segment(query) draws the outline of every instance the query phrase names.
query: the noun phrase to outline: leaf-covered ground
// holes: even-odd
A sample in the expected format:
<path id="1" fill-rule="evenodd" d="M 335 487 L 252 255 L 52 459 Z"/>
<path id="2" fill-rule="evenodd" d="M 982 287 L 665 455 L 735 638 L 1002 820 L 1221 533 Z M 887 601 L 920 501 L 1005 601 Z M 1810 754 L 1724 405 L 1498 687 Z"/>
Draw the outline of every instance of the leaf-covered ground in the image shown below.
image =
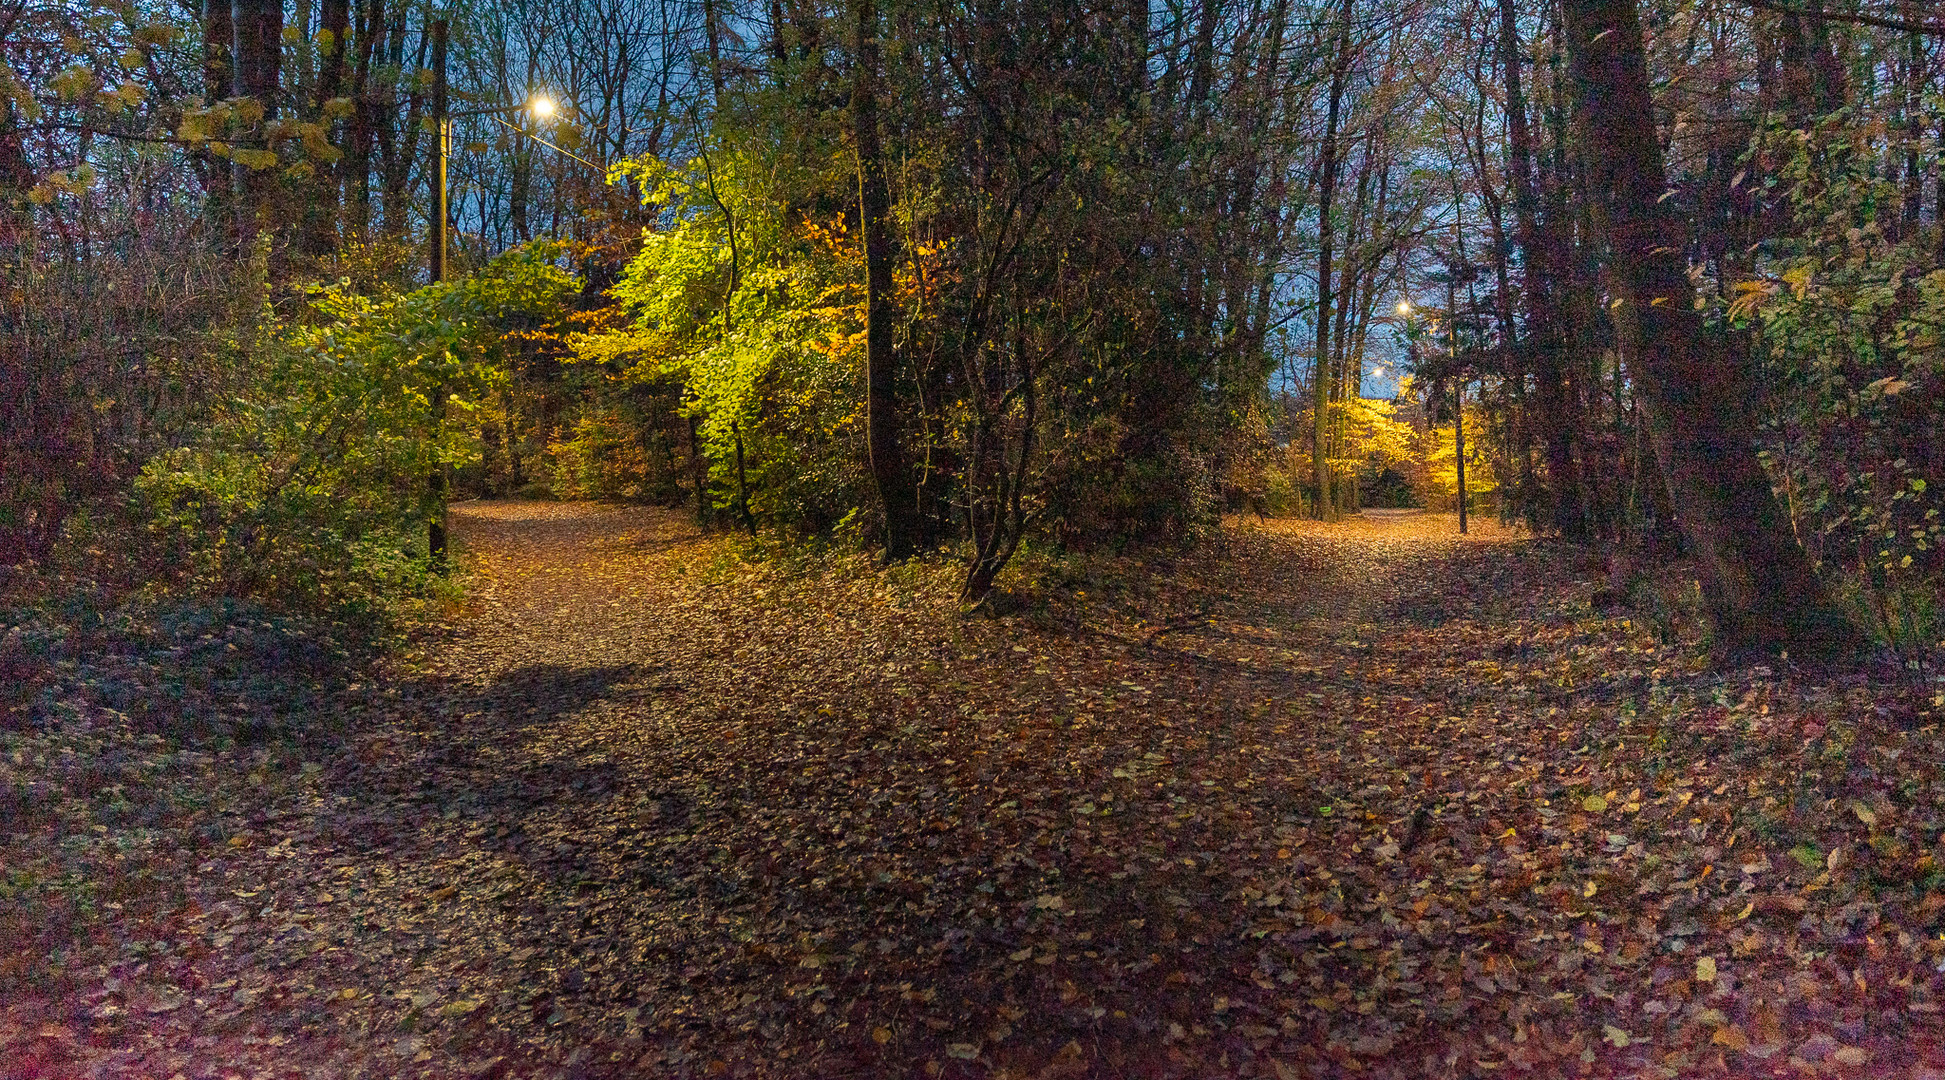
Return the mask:
<path id="1" fill-rule="evenodd" d="M 454 510 L 474 567 L 472 610 L 366 684 L 338 690 L 308 739 L 258 739 L 199 753 L 85 689 L 85 661 L 53 676 L 37 727 L 7 734 L 0 1063 L 5 1076 L 711 1077 L 1945 1076 L 1943 685 L 1929 672 L 1711 671 L 1648 627 L 1599 616 L 1558 548 L 1490 530 L 1463 541 L 1436 515 L 1239 527 L 1185 561 L 1042 567 L 994 619 L 958 615 L 945 565 L 878 572 L 849 559 L 749 564 L 665 512 L 548 504 L 475 504 Z"/>

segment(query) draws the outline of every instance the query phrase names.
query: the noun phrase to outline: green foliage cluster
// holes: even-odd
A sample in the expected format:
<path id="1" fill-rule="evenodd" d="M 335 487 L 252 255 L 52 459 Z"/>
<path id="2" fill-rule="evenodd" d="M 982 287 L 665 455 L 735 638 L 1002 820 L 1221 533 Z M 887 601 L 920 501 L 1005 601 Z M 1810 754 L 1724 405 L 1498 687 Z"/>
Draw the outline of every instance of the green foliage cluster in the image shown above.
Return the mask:
<path id="1" fill-rule="evenodd" d="M 1776 130 L 1766 137 L 1787 163 L 1780 173 L 1795 223 L 1773 277 L 1745 282 L 1729 313 L 1755 331 L 1756 348 L 1770 392 L 1771 443 L 1765 456 L 1799 537 L 1826 566 L 1844 573 L 1878 633 L 1894 645 L 1930 646 L 1945 632 L 1937 599 L 1945 589 L 1945 454 L 1938 439 L 1938 417 L 1945 404 L 1945 270 L 1935 269 L 1936 231 L 1902 219 L 1900 191 L 1875 168 L 1863 133 L 1837 113 L 1813 129 Z"/>
<path id="2" fill-rule="evenodd" d="M 573 339 L 577 360 L 607 367 L 625 384 L 681 386 L 681 411 L 694 418 L 710 473 L 709 498 L 721 509 L 748 513 L 792 533 L 824 534 L 869 501 L 862 426 L 863 260 L 843 218 L 817 221 L 798 208 L 808 195 L 840 179 L 790 167 L 793 160 L 765 141 L 747 140 L 678 165 L 647 158 L 624 165 L 654 203 L 667 208 L 673 226 L 649 234 L 611 293 L 626 315 L 624 324 Z"/>
<path id="3" fill-rule="evenodd" d="M 469 278 L 408 291 L 359 292 L 348 279 L 306 288 L 298 311 L 283 316 L 266 299 L 253 319 L 218 336 L 233 368 L 250 373 L 230 398 L 215 403 L 193 438 L 148 460 L 133 486 L 130 510 L 140 522 L 149 566 L 174 568 L 175 582 L 198 592 L 259 598 L 284 606 L 330 610 L 371 610 L 426 583 L 425 523 L 442 510 L 442 487 L 429 479 L 478 459 L 481 439 L 469 415 L 501 377 L 508 328 L 517 321 L 558 319 L 579 283 L 556 265 L 555 251 L 545 246 L 516 249 Z"/>
<path id="4" fill-rule="evenodd" d="M 1179 306 L 1176 262 L 1133 257 L 1175 222 L 1154 220 L 1152 171 L 1170 172 L 1147 154 L 1155 117 L 1081 115 L 1123 107 L 1055 94 L 1049 107 L 1070 112 L 1061 146 L 1018 148 L 1047 158 L 1001 165 L 974 161 L 962 132 L 913 116 L 897 147 L 890 290 L 900 428 L 915 491 L 929 545 L 964 544 L 990 576 L 1025 530 L 1080 548 L 1139 539 L 1183 540 L 1213 519 L 1222 463 L 1221 438 L 1251 406 L 1265 366 L 1258 344 L 1238 334 L 1225 341 Z M 571 339 L 574 362 L 612 383 L 584 412 L 587 418 L 626 417 L 632 392 L 672 390 L 697 433 L 697 457 L 708 471 L 703 512 L 792 536 L 876 536 L 882 505 L 867 466 L 865 257 L 856 214 L 857 164 L 827 116 L 804 114 L 791 86 L 747 93 L 719 112 L 696 154 L 682 163 L 643 157 L 616 169 L 660 216 L 612 290 L 620 317 Z M 616 425 L 580 420 L 556 457 L 590 458 Z"/>

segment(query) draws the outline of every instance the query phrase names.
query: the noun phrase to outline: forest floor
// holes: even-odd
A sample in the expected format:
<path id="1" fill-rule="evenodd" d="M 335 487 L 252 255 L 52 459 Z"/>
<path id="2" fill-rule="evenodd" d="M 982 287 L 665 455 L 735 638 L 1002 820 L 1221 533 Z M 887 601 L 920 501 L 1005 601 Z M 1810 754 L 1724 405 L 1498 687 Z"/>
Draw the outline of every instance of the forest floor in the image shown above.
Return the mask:
<path id="1" fill-rule="evenodd" d="M 13 723 L 0 761 L 0 1074 L 9 1077 L 730 1077 L 1945 1076 L 1944 700 L 1930 670 L 1708 669 L 1680 620 L 1598 616 L 1588 603 L 1597 583 L 1552 544 L 1485 527 L 1464 539 L 1438 514 L 1239 525 L 1182 559 L 1027 562 L 993 618 L 958 613 L 949 563 L 876 571 L 856 557 L 751 560 L 668 512 L 568 504 L 480 503 L 453 508 L 471 574 L 466 607 L 354 684 L 321 689 L 309 729 L 201 745 L 105 703 L 100 657 L 69 660 L 40 689 L 39 728 Z M 261 647 L 270 624 L 198 637 L 207 655 L 263 657 L 311 679 L 302 649 Z M 111 651 L 121 679 L 155 679 L 171 657 Z M 247 713 L 251 700 L 224 689 L 206 707 Z"/>

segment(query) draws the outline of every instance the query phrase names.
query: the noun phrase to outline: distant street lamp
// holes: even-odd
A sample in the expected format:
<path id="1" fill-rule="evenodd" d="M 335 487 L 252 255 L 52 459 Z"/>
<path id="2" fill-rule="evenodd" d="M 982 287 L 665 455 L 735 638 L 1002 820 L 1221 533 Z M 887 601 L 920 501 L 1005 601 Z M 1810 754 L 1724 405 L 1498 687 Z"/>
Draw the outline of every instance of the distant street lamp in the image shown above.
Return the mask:
<path id="1" fill-rule="evenodd" d="M 449 21 L 443 16 L 433 19 L 430 28 L 433 81 L 431 100 L 438 149 L 429 278 L 433 282 L 444 281 L 448 271 L 449 195 L 448 167 L 454 119 L 489 115 L 505 127 L 599 171 L 602 167 L 563 149 L 506 120 L 503 115 L 526 109 L 538 120 L 553 116 L 558 105 L 551 98 L 537 93 L 521 105 L 449 112 L 446 67 Z M 427 476 L 427 496 L 432 506 L 427 528 L 429 562 L 436 572 L 445 572 L 448 544 L 443 512 L 447 487 L 444 467 L 438 465 Z M 442 387 L 435 396 L 442 411 L 446 393 Z"/>
<path id="2" fill-rule="evenodd" d="M 1458 368 L 1458 351 L 1454 308 L 1456 303 L 1455 288 L 1449 280 L 1446 312 L 1448 335 L 1448 355 L 1456 381 L 1455 404 L 1455 463 L 1458 497 L 1459 531 L 1464 535 L 1468 530 L 1467 483 L 1465 469 L 1465 451 L 1463 421 L 1463 409 L 1465 380 Z M 1400 317 L 1410 319 L 1417 311 L 1408 299 L 1401 299 L 1394 308 Z M 1434 317 L 1428 320 L 1430 333 L 1437 335 L 1439 321 Z"/>
<path id="3" fill-rule="evenodd" d="M 438 142 L 438 158 L 435 182 L 435 207 L 429 275 L 432 282 L 442 281 L 447 277 L 448 262 L 449 204 L 448 163 L 450 158 L 453 120 L 484 116 L 491 117 L 504 127 L 597 171 L 606 172 L 604 167 L 558 146 L 530 131 L 505 119 L 505 114 L 527 111 L 535 120 L 545 120 L 554 116 L 560 105 L 546 94 L 536 93 L 520 104 L 452 112 L 447 108 L 446 53 L 449 20 L 441 16 L 433 20 L 431 27 L 432 68 L 433 72 L 432 109 Z"/>
<path id="4" fill-rule="evenodd" d="M 452 120 L 485 116 L 515 132 L 586 166 L 606 172 L 601 166 L 554 144 L 534 133 L 505 119 L 505 114 L 526 111 L 537 120 L 550 119 L 558 109 L 557 102 L 543 94 L 536 94 L 523 103 L 516 105 L 451 112 L 444 111 L 444 93 L 435 95 L 436 121 L 439 133 L 439 158 L 435 183 L 437 204 L 434 225 L 434 238 L 430 272 L 431 281 L 440 281 L 446 278 L 449 223 L 449 197 L 448 164 L 451 150 Z"/>

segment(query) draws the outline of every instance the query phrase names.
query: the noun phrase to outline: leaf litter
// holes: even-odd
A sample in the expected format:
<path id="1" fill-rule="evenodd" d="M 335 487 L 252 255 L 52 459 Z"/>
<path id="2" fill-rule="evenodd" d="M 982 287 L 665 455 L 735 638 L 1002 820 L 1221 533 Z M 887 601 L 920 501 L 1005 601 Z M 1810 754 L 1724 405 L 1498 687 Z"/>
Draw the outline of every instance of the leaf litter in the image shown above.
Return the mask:
<path id="1" fill-rule="evenodd" d="M 336 691 L 308 735 L 196 751 L 77 691 L 86 663 L 52 674 L 39 726 L 8 735 L 7 934 L 0 1055 L 19 1076 L 1029 1076 L 1942 1075 L 1941 711 L 1933 687 L 1871 672 L 1707 671 L 1694 646 L 1591 610 L 1593 588 L 1553 546 L 1494 530 L 1460 541 L 1440 517 L 1236 527 L 1191 556 L 1027 566 L 997 618 L 962 617 L 944 563 L 875 571 L 854 557 L 753 561 L 667 512 L 554 504 L 471 504 L 453 515 L 472 556 L 471 608 L 371 679 Z"/>

